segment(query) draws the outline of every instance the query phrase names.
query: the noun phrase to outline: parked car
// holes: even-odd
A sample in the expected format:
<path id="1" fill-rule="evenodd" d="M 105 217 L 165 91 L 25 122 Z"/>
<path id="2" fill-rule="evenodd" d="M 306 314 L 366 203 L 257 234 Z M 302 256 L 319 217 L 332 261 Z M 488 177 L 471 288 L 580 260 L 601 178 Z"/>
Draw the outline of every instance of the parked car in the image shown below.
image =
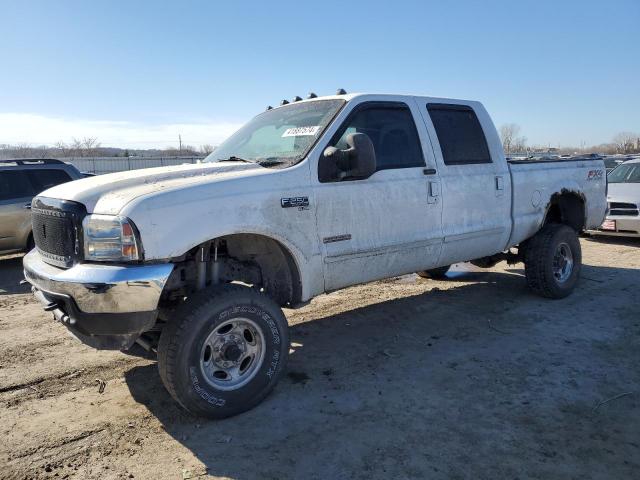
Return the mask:
<path id="1" fill-rule="evenodd" d="M 320 294 L 365 282 L 415 272 L 425 277 L 443 277 L 451 264 L 467 260 L 488 268 L 501 260 L 524 261 L 527 285 L 535 292 L 549 298 L 564 298 L 574 289 L 582 266 L 578 232 L 601 224 L 606 208 L 604 163 L 600 160 L 506 161 L 497 132 L 485 108 L 479 102 L 401 95 L 340 94 L 294 101 L 261 113 L 225 141 L 203 163 L 114 173 L 54 187 L 33 199 L 35 241 L 38 248 L 24 257 L 24 273 L 40 303 L 82 341 L 99 348 L 128 349 L 136 342 L 158 353 L 160 375 L 168 391 L 183 407 L 197 414 L 218 418 L 236 414 L 259 404 L 283 375 L 289 353 L 288 324 L 280 307 L 296 308 Z"/>
<path id="2" fill-rule="evenodd" d="M 604 158 L 604 162 L 608 173 L 629 159 L 625 156 L 619 155 L 611 155 L 613 156 L 608 156 Z"/>
<path id="3" fill-rule="evenodd" d="M 594 234 L 633 237 L 640 237 L 640 157 L 619 165 L 608 174 L 608 192 L 607 196 L 608 208 L 605 220 L 597 229 L 591 230 L 587 233 Z"/>
<path id="4" fill-rule="evenodd" d="M 82 178 L 82 174 L 72 165 L 53 159 L 20 159 L 18 160 L 0 160 L 0 254 L 23 251 L 32 249 L 34 245 L 31 222 L 31 200 L 35 195 L 56 185 L 76 179 Z"/>

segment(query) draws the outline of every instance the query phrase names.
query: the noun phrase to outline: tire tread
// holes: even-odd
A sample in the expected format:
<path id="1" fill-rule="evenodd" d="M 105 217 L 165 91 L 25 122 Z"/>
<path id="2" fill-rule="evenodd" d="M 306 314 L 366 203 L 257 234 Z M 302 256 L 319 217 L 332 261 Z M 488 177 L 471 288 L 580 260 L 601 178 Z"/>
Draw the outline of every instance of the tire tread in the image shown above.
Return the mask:
<path id="1" fill-rule="evenodd" d="M 262 302 L 272 302 L 275 308 L 280 309 L 269 297 L 248 287 L 231 284 L 225 284 L 197 292 L 175 310 L 172 318 L 163 329 L 158 346 L 158 368 L 161 379 L 171 397 L 185 409 L 189 411 L 214 418 L 222 418 L 222 416 L 214 415 L 209 411 L 200 410 L 196 411 L 193 406 L 185 404 L 177 389 L 177 373 L 176 369 L 180 347 L 183 342 L 183 338 L 192 327 L 193 323 L 197 321 L 199 316 L 205 314 L 217 302 L 234 294 L 247 295 L 253 295 Z M 259 395 L 254 405 L 267 395 L 272 388 L 268 388 L 264 393 Z M 280 376 L 285 368 L 281 365 L 279 369 Z M 285 331 L 284 340 L 288 338 Z"/>
<path id="2" fill-rule="evenodd" d="M 525 269 L 525 274 L 527 285 L 531 290 L 540 295 L 547 298 L 562 298 L 558 294 L 556 285 L 552 283 L 553 281 L 547 274 L 546 269 L 547 267 L 546 262 L 552 252 L 554 240 L 561 231 L 571 228 L 563 224 L 551 223 L 546 225 L 535 235 L 529 240 L 526 248 L 524 257 Z"/>

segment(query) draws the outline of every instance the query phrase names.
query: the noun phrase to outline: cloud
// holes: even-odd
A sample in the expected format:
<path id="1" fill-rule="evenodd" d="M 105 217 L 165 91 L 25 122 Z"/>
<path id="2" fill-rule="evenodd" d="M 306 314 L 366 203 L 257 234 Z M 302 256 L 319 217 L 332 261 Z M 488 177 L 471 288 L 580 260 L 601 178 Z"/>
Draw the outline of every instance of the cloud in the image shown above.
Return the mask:
<path id="1" fill-rule="evenodd" d="M 34 146 L 46 145 L 51 146 L 60 141 L 69 142 L 74 138 L 96 137 L 102 146 L 140 149 L 153 148 L 178 147 L 178 135 L 182 136 L 183 145 L 198 146 L 204 144 L 218 144 L 239 128 L 241 124 L 218 122 L 159 124 L 145 124 L 123 121 L 68 119 L 21 113 L 0 113 L 0 144 L 15 144 L 24 143 Z"/>

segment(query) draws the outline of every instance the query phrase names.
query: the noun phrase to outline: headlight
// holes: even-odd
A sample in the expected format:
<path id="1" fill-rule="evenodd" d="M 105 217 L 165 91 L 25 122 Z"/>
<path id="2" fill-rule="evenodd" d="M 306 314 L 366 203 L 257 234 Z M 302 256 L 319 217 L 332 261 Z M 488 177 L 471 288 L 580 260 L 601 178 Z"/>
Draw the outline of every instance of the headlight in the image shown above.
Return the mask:
<path id="1" fill-rule="evenodd" d="M 104 215 L 88 215 L 83 219 L 84 241 L 84 260 L 101 261 L 133 261 L 142 259 L 141 247 L 135 226 L 128 218 L 120 216 Z"/>

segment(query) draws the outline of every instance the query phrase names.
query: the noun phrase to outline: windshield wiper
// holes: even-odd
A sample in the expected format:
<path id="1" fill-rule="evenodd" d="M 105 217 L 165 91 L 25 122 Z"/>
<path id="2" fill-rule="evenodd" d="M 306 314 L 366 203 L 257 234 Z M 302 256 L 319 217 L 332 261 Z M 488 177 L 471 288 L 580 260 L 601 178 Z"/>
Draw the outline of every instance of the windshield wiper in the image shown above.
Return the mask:
<path id="1" fill-rule="evenodd" d="M 216 159 L 220 162 L 240 162 L 251 163 L 255 163 L 255 162 L 239 157 L 235 156 L 231 156 L 225 159 Z"/>
<path id="2" fill-rule="evenodd" d="M 273 166 L 287 163 L 291 163 L 289 161 L 283 160 L 278 159 L 278 157 L 270 157 L 259 161 L 257 163 L 262 166 L 265 167 Z"/>

